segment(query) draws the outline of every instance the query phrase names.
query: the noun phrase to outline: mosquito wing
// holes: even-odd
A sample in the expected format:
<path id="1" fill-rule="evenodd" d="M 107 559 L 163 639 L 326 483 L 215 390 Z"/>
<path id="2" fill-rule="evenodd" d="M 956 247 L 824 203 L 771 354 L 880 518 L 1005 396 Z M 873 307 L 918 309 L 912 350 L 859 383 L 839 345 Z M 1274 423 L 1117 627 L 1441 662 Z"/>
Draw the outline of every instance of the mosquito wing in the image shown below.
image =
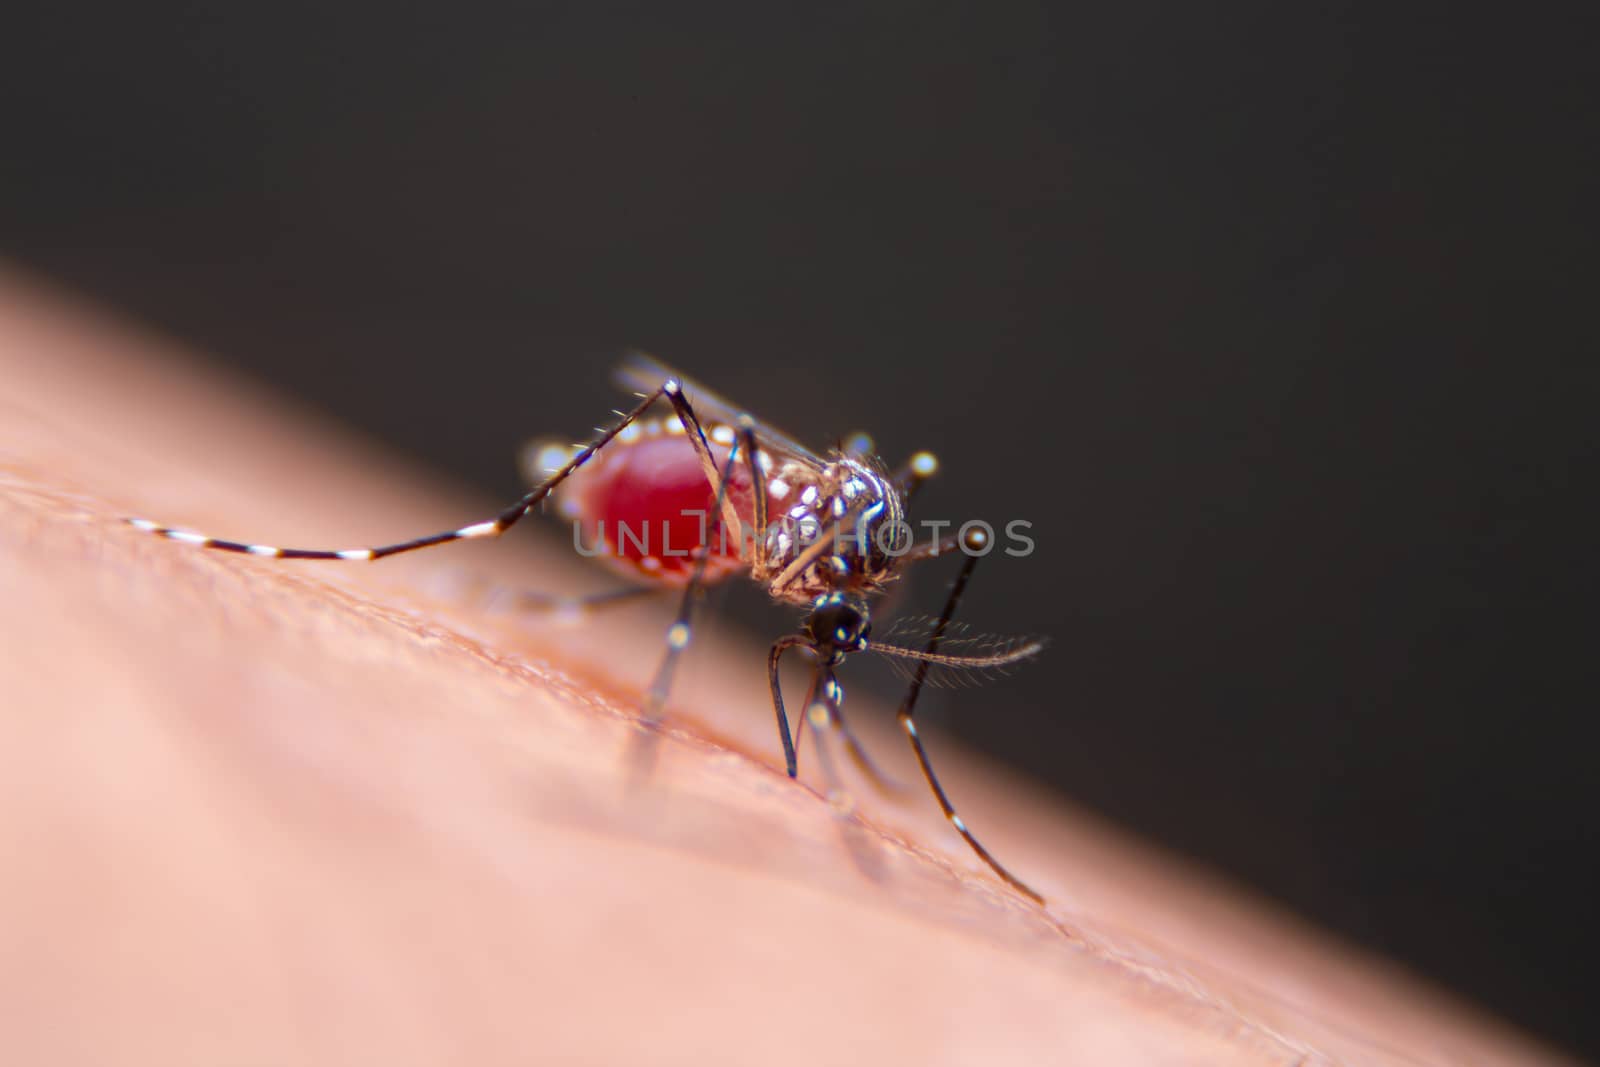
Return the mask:
<path id="1" fill-rule="evenodd" d="M 613 380 L 621 388 L 639 394 L 650 394 L 669 378 L 678 380 L 697 415 L 704 423 L 734 425 L 739 416 L 748 413 L 741 407 L 726 400 L 712 390 L 648 354 L 636 351 L 628 354 L 614 372 Z M 822 467 L 826 462 L 810 449 L 761 420 L 756 419 L 756 436 L 759 447 L 768 452 L 779 462 L 792 460 L 816 467 Z"/>

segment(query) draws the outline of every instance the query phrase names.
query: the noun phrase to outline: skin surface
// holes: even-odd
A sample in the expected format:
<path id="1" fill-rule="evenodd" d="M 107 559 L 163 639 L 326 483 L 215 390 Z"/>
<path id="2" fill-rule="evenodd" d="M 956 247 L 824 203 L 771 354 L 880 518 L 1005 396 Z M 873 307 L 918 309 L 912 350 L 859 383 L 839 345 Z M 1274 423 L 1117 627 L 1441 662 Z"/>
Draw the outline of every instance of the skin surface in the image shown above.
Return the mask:
<path id="1" fill-rule="evenodd" d="M 293 564 L 208 553 L 138 533 L 117 520 L 131 514 L 285 546 L 356 546 L 457 526 L 502 503 L 463 497 L 268 396 L 9 274 L 0 274 L 0 842 L 0 1046 L 19 1064 L 524 1063 L 1558 1063 L 1561 1059 L 1383 964 L 1333 943 L 1236 889 L 1154 853 L 1051 797 L 994 775 L 929 732 L 934 759 L 970 826 L 1051 903 L 1040 910 L 1003 888 L 959 842 L 920 787 L 900 805 L 868 796 L 843 816 L 811 784 L 816 752 L 808 740 L 800 784 L 783 777 L 765 692 L 764 644 L 699 625 L 647 777 L 632 774 L 637 700 L 661 649 L 663 610 L 631 607 L 575 627 L 486 608 L 480 587 L 566 591 L 607 580 L 573 563 L 557 529 L 367 564 Z M 917 779 L 887 710 L 854 699 L 852 720 L 901 781 Z"/>

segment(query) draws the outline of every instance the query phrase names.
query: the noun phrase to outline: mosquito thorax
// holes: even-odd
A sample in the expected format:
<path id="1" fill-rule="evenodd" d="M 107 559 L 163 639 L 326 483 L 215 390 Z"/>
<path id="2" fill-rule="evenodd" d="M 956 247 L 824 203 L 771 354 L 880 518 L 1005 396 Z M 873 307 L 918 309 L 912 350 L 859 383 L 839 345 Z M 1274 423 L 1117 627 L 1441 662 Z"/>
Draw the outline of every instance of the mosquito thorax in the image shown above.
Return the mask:
<path id="1" fill-rule="evenodd" d="M 837 654 L 862 651 L 866 648 L 871 629 L 869 609 L 864 598 L 842 593 L 833 593 L 817 597 L 803 626 L 819 653 L 826 657 L 829 652 Z"/>
<path id="2" fill-rule="evenodd" d="M 898 560 L 910 546 L 911 531 L 905 520 L 905 504 L 901 491 L 881 469 L 856 457 L 840 455 L 822 467 L 805 469 L 797 465 L 780 471 L 768 482 L 769 520 L 765 545 L 771 573 L 780 573 L 820 540 L 830 539 L 830 547 L 799 577 L 773 593 L 802 603 L 838 591 L 877 592 L 892 576 Z"/>

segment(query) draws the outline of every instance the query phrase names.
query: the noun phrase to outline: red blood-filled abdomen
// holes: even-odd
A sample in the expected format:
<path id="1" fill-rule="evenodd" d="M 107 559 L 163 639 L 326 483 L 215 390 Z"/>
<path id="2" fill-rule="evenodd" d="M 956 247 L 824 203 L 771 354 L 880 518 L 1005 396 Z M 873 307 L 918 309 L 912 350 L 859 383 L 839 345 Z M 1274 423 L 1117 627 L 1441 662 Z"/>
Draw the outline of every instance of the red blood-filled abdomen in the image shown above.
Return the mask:
<path id="1" fill-rule="evenodd" d="M 576 533 L 584 553 L 598 553 L 614 567 L 629 575 L 680 585 L 686 583 L 694 567 L 693 553 L 705 538 L 713 546 L 705 577 L 712 583 L 740 570 L 740 531 L 730 530 L 723 537 L 721 517 L 715 513 L 715 486 L 710 484 L 692 446 L 683 435 L 658 432 L 626 441 L 618 438 L 597 453 L 558 489 L 560 511 L 577 525 Z M 748 530 L 754 526 L 750 472 L 742 459 L 734 467 L 726 492 Z M 710 447 L 719 467 L 726 464 L 730 448 L 713 443 Z"/>

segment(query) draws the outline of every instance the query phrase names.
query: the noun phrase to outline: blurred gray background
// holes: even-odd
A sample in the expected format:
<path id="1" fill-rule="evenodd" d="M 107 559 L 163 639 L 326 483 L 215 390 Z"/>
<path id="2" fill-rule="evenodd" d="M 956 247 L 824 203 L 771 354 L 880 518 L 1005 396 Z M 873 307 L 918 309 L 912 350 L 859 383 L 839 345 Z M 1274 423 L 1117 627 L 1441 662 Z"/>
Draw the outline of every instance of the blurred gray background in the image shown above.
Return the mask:
<path id="1" fill-rule="evenodd" d="M 1593 193 L 1594 103 L 1583 90 L 1597 19 L 1358 4 L 459 4 L 446 9 L 351 0 L 337 5 L 113 4 L 13 10 L 0 47 L 0 251 L 508 500 L 519 491 L 512 450 L 533 433 L 582 434 L 616 402 L 605 371 L 627 346 L 645 347 L 811 442 L 870 428 L 891 460 L 930 447 L 946 467 L 918 504 L 922 515 L 1032 520 L 1038 552 L 982 567 L 964 614 L 981 629 L 1051 634 L 1049 657 L 1006 681 L 936 701 L 939 723 L 1020 770 L 1573 1048 L 1600 1049 L 1593 999 L 1597 821 L 1592 511 L 1596 464 L 1595 243 L 1581 218 Z M 727 608 L 781 626 L 752 593 Z M 919 583 L 916 609 L 936 607 L 944 576 Z"/>

